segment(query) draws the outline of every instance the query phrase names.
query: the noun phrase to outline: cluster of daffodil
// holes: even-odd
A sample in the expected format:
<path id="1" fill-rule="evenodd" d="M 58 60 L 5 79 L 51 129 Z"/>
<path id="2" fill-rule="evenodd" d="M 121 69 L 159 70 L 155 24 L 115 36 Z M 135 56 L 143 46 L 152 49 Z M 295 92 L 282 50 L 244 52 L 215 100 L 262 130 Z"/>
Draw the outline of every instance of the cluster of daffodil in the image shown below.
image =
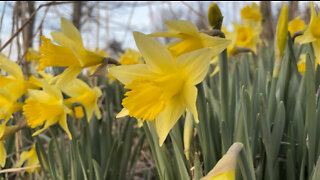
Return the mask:
<path id="1" fill-rule="evenodd" d="M 121 101 L 122 110 L 117 111 L 117 118 L 129 116 L 138 120 L 138 126 L 144 128 L 160 179 L 190 179 L 191 169 L 194 169 L 194 179 L 235 179 L 238 174 L 245 179 L 255 179 L 256 174 L 263 179 L 279 178 L 276 169 L 283 165 L 277 159 L 285 153 L 287 163 L 286 168 L 294 170 L 297 165 L 301 177 L 308 172 L 308 177 L 316 177 L 320 172 L 320 160 L 316 163 L 320 153 L 319 145 L 314 144 L 319 133 L 315 128 L 320 126 L 315 120 L 320 117 L 316 97 L 315 86 L 319 84 L 315 76 L 320 57 L 320 18 L 310 2 L 311 18 L 308 26 L 297 17 L 288 23 L 288 6 L 283 5 L 279 17 L 273 47 L 264 47 L 260 37 L 262 30 L 262 17 L 259 6 L 255 3 L 241 9 L 241 23 L 233 23 L 233 31 L 229 31 L 222 24 L 223 17 L 217 4 L 210 4 L 208 18 L 211 26 L 206 30 L 199 30 L 195 24 L 184 20 L 171 20 L 163 22 L 168 30 L 145 34 L 138 32 L 132 32 L 138 51 L 130 49 L 118 54 L 119 58 L 115 63 L 107 52 L 101 50 L 91 51 L 85 48 L 80 32 L 67 19 L 61 18 L 61 32 L 51 32 L 52 40 L 42 35 L 42 43 L 38 51 L 30 48 L 25 59 L 31 63 L 31 76 L 25 76 L 17 63 L 0 54 L 0 116 L 2 120 L 0 126 L 0 166 L 5 167 L 7 154 L 5 146 L 7 138 L 24 128 L 31 127 L 33 137 L 41 134 L 51 126 L 58 123 L 71 141 L 73 133 L 67 122 L 68 115 L 89 122 L 92 118 L 103 119 L 97 102 L 103 93 L 98 86 L 91 87 L 77 76 L 85 69 L 92 76 L 103 70 L 108 69 L 109 87 L 121 83 L 126 90 Z M 108 169 L 111 160 L 100 161 L 92 157 L 90 148 L 86 167 L 81 153 L 69 159 L 79 159 L 85 180 L 89 171 L 89 179 L 102 176 L 108 178 Z M 21 167 L 27 160 L 27 170 L 32 173 L 40 168 L 38 159 L 44 159 L 45 154 L 37 152 L 36 146 L 32 145 L 29 151 L 23 151 L 14 167 Z M 49 67 L 67 67 L 62 73 L 54 76 L 48 73 Z M 121 141 L 118 145 L 113 144 L 109 155 L 122 148 Z M 163 44 L 155 38 L 164 37 L 172 40 L 167 44 Z M 294 48 L 299 48 L 308 43 L 306 50 L 295 53 Z M 172 173 L 171 164 L 177 165 L 178 176 Z M 239 156 L 241 173 L 236 173 L 236 163 Z M 210 78 L 206 78 L 212 65 L 214 69 Z M 90 146 L 90 130 L 85 134 Z M 172 149 L 174 160 L 165 157 L 171 153 Z M 78 147 L 74 140 L 70 149 Z M 273 53 L 265 53 L 267 48 L 271 49 Z M 126 162 L 121 162 L 121 167 L 126 167 Z M 241 54 L 241 62 L 237 58 L 237 54 Z M 297 173 L 286 175 L 293 178 Z M 111 118 L 114 110 L 110 104 L 111 110 Z M 171 141 L 165 141 L 169 135 Z M 95 168 L 95 177 L 91 168 Z M 307 103 L 302 102 L 306 96 Z M 297 47 L 292 44 L 299 42 Z M 50 170 L 54 167 L 45 167 Z M 106 166 L 106 171 L 101 173 Z"/>
<path id="2" fill-rule="evenodd" d="M 85 116 L 89 122 L 94 113 L 99 120 L 101 116 L 97 102 L 102 93 L 98 87 L 91 87 L 83 81 L 76 78 L 82 69 L 103 63 L 103 56 L 85 49 L 79 32 L 67 19 L 61 18 L 61 32 L 52 32 L 52 36 L 55 42 L 60 45 L 53 44 L 51 40 L 43 36 L 41 37 L 43 42 L 38 52 L 32 49 L 29 50 L 26 56 L 27 61 L 32 61 L 32 67 L 37 67 L 33 75 L 29 77 L 24 77 L 21 69 L 18 64 L 13 61 L 8 59 L 4 54 L 0 54 L 0 67 L 3 72 L 1 79 L 1 109 L 0 115 L 3 120 L 1 124 L 0 163 L 3 168 L 5 166 L 6 152 L 3 142 L 11 135 L 20 129 L 28 126 L 35 130 L 33 136 L 38 135 L 52 125 L 58 123 L 67 134 L 70 139 L 72 138 L 67 123 L 67 115 L 75 115 L 76 118 L 82 118 Z M 39 165 L 35 151 L 35 146 L 28 152 L 23 152 L 17 166 L 21 166 L 26 159 L 28 159 L 28 166 L 32 166 Z M 43 71 L 46 67 L 55 66 L 67 67 L 63 73 L 54 77 L 50 74 Z M 19 111 L 22 110 L 25 118 L 23 118 L 14 125 L 6 125 L 12 117 L 14 113 Z M 83 105 L 73 107 L 74 103 Z M 21 96 L 26 95 L 23 102 Z"/>

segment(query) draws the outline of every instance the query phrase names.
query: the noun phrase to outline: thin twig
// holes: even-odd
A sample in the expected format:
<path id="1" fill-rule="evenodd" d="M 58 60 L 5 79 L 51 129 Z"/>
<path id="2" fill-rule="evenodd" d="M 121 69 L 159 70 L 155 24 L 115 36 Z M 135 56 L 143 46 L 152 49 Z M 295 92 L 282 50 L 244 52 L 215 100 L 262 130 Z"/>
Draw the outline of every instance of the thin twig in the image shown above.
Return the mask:
<path id="1" fill-rule="evenodd" d="M 44 4 L 39 5 L 39 6 L 30 16 L 24 23 L 10 38 L 0 49 L 0 52 L 16 37 L 26 26 L 32 19 L 36 13 L 38 11 L 43 7 L 47 6 L 56 5 L 69 3 L 73 3 L 71 2 L 57 2 L 53 1 L 55 2 L 51 2 Z"/>
<path id="2" fill-rule="evenodd" d="M 40 165 L 36 165 L 34 166 L 27 167 L 17 168 L 12 168 L 8 169 L 0 170 L 0 174 L 4 173 L 13 172 L 18 172 L 26 170 L 40 167 Z"/>
<path id="3" fill-rule="evenodd" d="M 209 25 L 206 20 L 204 16 L 193 8 L 193 7 L 183 1 L 180 1 L 192 11 L 199 16 L 201 20 L 207 28 L 208 26 L 209 28 Z"/>

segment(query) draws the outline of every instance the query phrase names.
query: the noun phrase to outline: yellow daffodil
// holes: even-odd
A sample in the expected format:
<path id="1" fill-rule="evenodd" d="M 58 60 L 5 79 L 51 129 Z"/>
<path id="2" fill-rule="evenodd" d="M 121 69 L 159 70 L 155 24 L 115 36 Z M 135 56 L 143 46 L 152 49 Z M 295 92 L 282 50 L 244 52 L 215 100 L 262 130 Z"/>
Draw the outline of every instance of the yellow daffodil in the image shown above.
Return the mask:
<path id="1" fill-rule="evenodd" d="M 288 29 L 291 35 L 291 36 L 298 31 L 300 31 L 304 29 L 305 28 L 305 24 L 303 20 L 300 19 L 300 16 L 297 17 L 291 21 L 290 21 L 288 25 Z"/>
<path id="2" fill-rule="evenodd" d="M 233 23 L 234 27 L 234 31 L 228 35 L 236 40 L 232 44 L 237 47 L 242 47 L 249 48 L 255 52 L 256 52 L 256 48 L 257 44 L 261 43 L 259 36 L 261 32 L 261 26 L 255 24 L 251 22 L 248 22 L 243 25 L 237 24 L 238 23 Z M 236 49 L 235 48 L 235 47 L 230 47 L 231 51 Z"/>
<path id="3" fill-rule="evenodd" d="M 298 38 L 297 41 L 303 44 L 311 42 L 313 47 L 316 58 L 316 59 L 320 59 L 320 16 L 318 15 L 317 14 L 314 8 L 313 2 L 311 2 L 310 5 L 311 17 L 309 25 L 304 31 L 303 35 Z M 318 63 L 320 63 L 319 61 Z"/>
<path id="4" fill-rule="evenodd" d="M 61 91 L 56 87 L 48 84 L 44 81 L 42 81 L 43 90 L 33 90 L 29 89 L 28 92 L 29 98 L 24 102 L 26 103 L 23 107 L 23 112 L 27 119 L 27 122 L 30 127 L 33 128 L 44 125 L 42 129 L 36 131 L 33 135 L 37 135 L 46 129 L 50 126 L 58 122 L 62 128 L 66 131 L 70 139 L 72 138 L 67 125 L 67 121 L 66 117 L 70 110 L 63 103 L 63 97 Z"/>
<path id="5" fill-rule="evenodd" d="M 31 61 L 32 63 L 32 67 L 38 66 L 37 65 L 39 62 L 39 52 L 38 52 L 32 48 L 29 48 L 27 53 L 26 54 L 26 61 L 29 62 Z"/>
<path id="6" fill-rule="evenodd" d="M 195 121 L 198 122 L 198 116 L 196 106 L 197 89 L 195 85 L 201 82 L 207 74 L 211 57 L 224 49 L 219 46 L 220 50 L 214 51 L 210 48 L 205 48 L 189 53 L 180 56 L 175 60 L 165 46 L 150 37 L 138 32 L 133 33 L 138 48 L 147 64 L 126 65 L 109 68 L 109 72 L 121 82 L 126 85 L 125 88 L 130 90 L 125 95 L 126 97 L 122 100 L 122 104 L 125 109 L 120 112 L 126 112 L 131 116 L 144 121 L 149 120 L 154 122 L 159 139 L 159 144 L 162 145 L 169 132 L 185 110 L 187 108 L 193 113 Z M 225 49 L 227 44 L 222 42 Z"/>
<path id="7" fill-rule="evenodd" d="M 28 163 L 24 166 L 27 167 L 34 167 L 26 170 L 26 171 L 30 173 L 34 173 L 35 171 L 39 171 L 40 169 L 40 164 L 37 155 L 35 147 L 35 145 L 33 145 L 31 149 L 28 151 L 23 151 L 20 156 L 20 159 L 15 166 L 17 167 L 21 167 L 26 160 L 27 162 Z"/>
<path id="8" fill-rule="evenodd" d="M 0 118 L 5 118 L 5 122 L 6 121 L 11 117 L 12 113 L 13 113 L 21 109 L 22 105 L 22 103 L 16 101 L 22 96 L 22 95 L 26 93 L 28 88 L 37 88 L 37 86 L 31 81 L 25 81 L 23 75 L 22 71 L 19 66 L 19 65 L 12 61 L 7 58 L 4 54 L 0 53 L 0 69 L 8 73 L 10 75 L 6 76 L 0 76 Z"/>
<path id="9" fill-rule="evenodd" d="M 66 84 L 75 79 L 82 69 L 88 67 L 97 65 L 103 63 L 103 58 L 97 54 L 91 51 L 85 49 L 82 38 L 80 33 L 72 23 L 65 19 L 61 18 L 61 32 L 51 32 L 51 35 L 54 41 L 58 43 L 59 45 L 52 44 L 51 40 L 44 37 L 42 37 L 43 43 L 40 48 L 39 52 L 41 53 L 39 61 L 40 64 L 37 70 L 42 71 L 45 67 L 52 66 L 57 66 L 68 67 L 65 71 L 56 78 L 55 78 L 57 87 L 60 87 Z"/>
<path id="10" fill-rule="evenodd" d="M 168 29 L 168 31 L 162 31 L 153 33 L 148 36 L 155 37 L 169 37 L 178 38 L 182 40 L 176 40 L 171 42 L 167 45 L 169 50 L 173 56 L 175 58 L 183 54 L 199 49 L 206 47 L 211 48 L 214 53 L 217 54 L 224 50 L 226 46 L 231 42 L 223 38 L 217 37 L 213 37 L 203 33 L 200 33 L 197 27 L 192 23 L 188 21 L 180 20 L 174 20 L 170 21 L 165 21 L 165 25 Z"/>
<path id="11" fill-rule="evenodd" d="M 301 54 L 300 57 L 301 60 L 297 63 L 298 68 L 298 72 L 299 71 L 301 75 L 303 75 L 306 69 L 306 54 Z M 316 58 L 315 63 L 315 69 L 317 68 L 317 64 L 318 62 Z"/>
<path id="12" fill-rule="evenodd" d="M 77 103 L 75 102 L 81 103 L 85 108 L 88 122 L 91 118 L 93 113 L 93 111 L 98 119 L 102 118 L 101 117 L 101 114 L 99 108 L 97 104 L 98 96 L 99 98 L 102 94 L 101 90 L 97 87 L 91 88 L 84 82 L 79 79 L 76 79 L 67 85 L 61 88 L 64 93 L 71 97 L 64 102 L 69 103 Z M 77 118 L 81 118 L 81 111 L 80 108 L 77 112 L 76 110 L 76 116 Z"/>
<path id="13" fill-rule="evenodd" d="M 252 3 L 251 6 L 245 6 L 245 7 L 241 9 L 241 19 L 246 20 L 251 20 L 257 23 L 260 23 L 262 19 L 262 16 L 260 12 L 260 8 L 256 3 Z"/>
<path id="14" fill-rule="evenodd" d="M 120 56 L 118 61 L 119 61 L 121 65 L 129 65 L 138 64 L 142 64 L 143 62 L 142 58 L 139 52 L 135 50 L 129 48 L 125 51 L 124 55 L 123 53 L 119 53 L 119 57 Z M 109 83 L 112 83 L 115 79 L 109 72 L 107 75 L 109 79 Z"/>
<path id="15" fill-rule="evenodd" d="M 243 144 L 241 143 L 234 143 L 229 149 L 226 154 L 222 157 L 211 171 L 204 177 L 200 180 L 235 180 L 235 173 L 236 163 L 238 155 L 242 149 L 243 148 Z"/>
<path id="16" fill-rule="evenodd" d="M 139 52 L 135 50 L 128 48 L 123 55 L 122 53 L 118 54 L 120 55 L 119 61 L 121 65 L 126 65 L 141 64 L 143 63 L 142 58 Z"/>

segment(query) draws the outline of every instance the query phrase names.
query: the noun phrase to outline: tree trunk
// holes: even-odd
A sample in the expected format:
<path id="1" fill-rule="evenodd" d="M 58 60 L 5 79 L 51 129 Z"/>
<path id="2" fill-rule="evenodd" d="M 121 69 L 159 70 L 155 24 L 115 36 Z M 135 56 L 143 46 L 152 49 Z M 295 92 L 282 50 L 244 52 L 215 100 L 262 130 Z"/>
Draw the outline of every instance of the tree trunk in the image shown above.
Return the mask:
<path id="1" fill-rule="evenodd" d="M 272 41 L 274 36 L 273 20 L 271 8 L 271 2 L 269 1 L 264 1 L 260 2 L 260 10 L 262 14 L 263 19 L 262 20 L 262 24 L 263 30 L 261 35 L 262 39 L 263 39 L 268 42 Z"/>
<path id="2" fill-rule="evenodd" d="M 298 5 L 298 1 L 290 1 L 289 4 L 289 15 L 288 19 L 289 18 L 288 20 L 290 21 L 295 18 L 298 13 L 299 9 Z"/>
<path id="3" fill-rule="evenodd" d="M 81 25 L 82 8 L 82 3 L 83 5 L 82 1 L 75 1 L 73 4 L 73 9 L 72 22 L 75 27 L 80 31 Z"/>

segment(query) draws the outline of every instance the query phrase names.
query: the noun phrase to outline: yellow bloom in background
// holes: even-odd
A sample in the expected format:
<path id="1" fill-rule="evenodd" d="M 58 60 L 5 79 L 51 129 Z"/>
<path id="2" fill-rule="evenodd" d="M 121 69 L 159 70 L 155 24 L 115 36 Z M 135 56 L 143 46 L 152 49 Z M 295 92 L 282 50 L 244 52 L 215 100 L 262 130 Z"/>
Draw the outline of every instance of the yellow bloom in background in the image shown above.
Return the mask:
<path id="1" fill-rule="evenodd" d="M 236 163 L 238 155 L 241 151 L 243 147 L 243 144 L 241 143 L 236 142 L 231 146 L 227 152 L 218 162 L 210 172 L 204 177 L 200 180 L 235 180 L 235 173 Z"/>
<path id="2" fill-rule="evenodd" d="M 20 159 L 15 166 L 16 167 L 21 167 L 26 160 L 27 162 L 25 166 L 26 167 L 35 167 L 30 169 L 25 170 L 30 173 L 34 173 L 35 171 L 39 171 L 40 169 L 40 164 L 37 155 L 35 147 L 35 145 L 33 145 L 31 149 L 28 151 L 23 151 L 20 156 Z"/>
<path id="3" fill-rule="evenodd" d="M 298 38 L 297 41 L 303 44 L 308 43 L 312 43 L 312 44 L 316 58 L 316 59 L 320 59 L 320 16 L 318 15 L 317 14 L 314 8 L 313 2 L 310 2 L 310 5 L 311 17 L 309 25 L 304 31 L 303 35 Z M 319 60 L 318 63 L 320 63 Z"/>
<path id="4" fill-rule="evenodd" d="M 119 55 L 120 56 L 119 61 L 121 65 L 129 65 L 138 64 L 142 64 L 143 62 L 142 58 L 139 52 L 135 50 L 128 48 L 123 55 L 121 52 Z"/>
<path id="5" fill-rule="evenodd" d="M 129 48 L 125 51 L 124 55 L 123 53 L 119 53 L 119 58 L 118 60 L 121 65 L 127 65 L 140 64 L 144 63 L 140 54 L 138 51 Z M 109 72 L 107 75 L 109 79 L 109 82 L 112 83 L 115 79 Z"/>
<path id="6" fill-rule="evenodd" d="M 256 3 L 252 3 L 251 6 L 245 6 L 245 7 L 241 9 L 241 19 L 246 20 L 251 20 L 257 23 L 260 23 L 262 19 L 262 14 L 261 16 L 260 8 Z"/>
<path id="7" fill-rule="evenodd" d="M 52 125 L 58 122 L 62 128 L 66 131 L 70 139 L 72 138 L 67 125 L 67 121 L 66 116 L 71 110 L 66 107 L 63 103 L 63 97 L 61 91 L 56 87 L 48 84 L 44 81 L 42 81 L 43 90 L 28 90 L 29 98 L 24 102 L 26 103 L 23 107 L 23 112 L 27 119 L 27 122 L 30 127 L 33 128 L 44 125 L 42 129 L 36 131 L 33 136 L 37 135 Z"/>
<path id="8" fill-rule="evenodd" d="M 72 23 L 65 19 L 61 17 L 61 32 L 51 32 L 51 35 L 54 41 L 58 43 L 59 45 L 52 44 L 51 40 L 44 37 L 42 37 L 43 43 L 40 48 L 39 52 L 41 53 L 39 61 L 40 65 L 37 69 L 40 71 L 49 66 L 59 66 L 68 67 L 63 73 L 59 75 L 55 78 L 57 87 L 60 87 L 66 84 L 75 79 L 82 69 L 88 67 L 97 65 L 103 63 L 103 57 L 91 51 L 85 49 L 82 38 L 80 33 Z"/>
<path id="9" fill-rule="evenodd" d="M 133 33 L 138 48 L 147 64 L 126 65 L 109 68 L 109 72 L 121 82 L 126 85 L 125 88 L 130 90 L 125 95 L 126 97 L 122 100 L 122 104 L 125 109 L 121 113 L 126 112 L 132 117 L 146 121 L 153 121 L 159 138 L 159 144 L 162 145 L 170 130 L 187 108 L 193 113 L 195 121 L 198 122 L 198 116 L 196 107 L 197 89 L 195 85 L 201 82 L 205 77 L 208 71 L 210 61 L 212 56 L 222 51 L 228 45 L 224 41 L 219 45 L 215 45 L 220 47 L 220 51 L 213 51 L 212 48 L 205 48 L 189 53 L 182 55 L 175 59 L 164 45 L 148 36 L 138 32 Z"/>
<path id="10" fill-rule="evenodd" d="M 79 79 L 75 79 L 75 80 L 68 84 L 68 85 L 61 87 L 61 90 L 69 96 L 72 97 L 64 101 L 70 105 L 70 103 L 77 103 L 75 102 L 81 103 L 85 108 L 88 122 L 90 120 L 94 112 L 97 118 L 100 119 L 101 115 L 97 102 L 98 99 L 102 94 L 101 90 L 97 87 L 91 88 L 84 82 Z M 79 114 L 77 118 L 78 118 L 82 117 Z M 76 111 L 76 113 L 82 112 L 80 111 Z"/>
<path id="11" fill-rule="evenodd" d="M 291 21 L 290 21 L 288 25 L 288 29 L 291 35 L 291 36 L 298 31 L 300 31 L 304 29 L 305 28 L 305 24 L 303 20 L 300 19 L 300 16 L 297 17 Z"/>
<path id="12" fill-rule="evenodd" d="M 298 72 L 299 71 L 301 75 L 303 75 L 306 69 L 306 54 L 301 54 L 300 57 L 301 60 L 297 63 L 298 68 Z M 315 59 L 315 70 L 317 67 L 317 63 L 318 63 L 317 59 Z"/>
<path id="13" fill-rule="evenodd" d="M 33 49 L 34 48 L 29 48 L 27 53 L 26 54 L 26 61 L 29 62 L 31 61 L 32 63 L 32 67 L 36 67 L 39 62 L 39 52 Z"/>
<path id="14" fill-rule="evenodd" d="M 260 25 L 257 25 L 251 22 L 247 22 L 246 24 L 242 25 L 235 23 L 233 23 L 234 29 L 234 30 L 231 34 L 230 32 L 230 37 L 235 39 L 235 42 L 231 44 L 233 44 L 237 47 L 243 47 L 252 49 L 255 53 L 257 44 L 260 44 L 261 42 L 259 35 L 260 35 L 262 29 Z M 234 47 L 230 49 L 232 50 L 235 49 Z"/>
<path id="15" fill-rule="evenodd" d="M 171 42 L 167 45 L 169 50 L 174 58 L 186 53 L 206 47 L 211 48 L 214 53 L 217 54 L 223 51 L 230 41 L 223 38 L 217 37 L 213 37 L 203 33 L 200 33 L 197 27 L 192 23 L 188 21 L 180 20 L 174 20 L 170 21 L 165 21 L 165 25 L 168 29 L 168 31 L 162 31 L 153 33 L 148 36 L 155 37 L 167 37 L 178 38 L 182 40 L 176 40 Z"/>

